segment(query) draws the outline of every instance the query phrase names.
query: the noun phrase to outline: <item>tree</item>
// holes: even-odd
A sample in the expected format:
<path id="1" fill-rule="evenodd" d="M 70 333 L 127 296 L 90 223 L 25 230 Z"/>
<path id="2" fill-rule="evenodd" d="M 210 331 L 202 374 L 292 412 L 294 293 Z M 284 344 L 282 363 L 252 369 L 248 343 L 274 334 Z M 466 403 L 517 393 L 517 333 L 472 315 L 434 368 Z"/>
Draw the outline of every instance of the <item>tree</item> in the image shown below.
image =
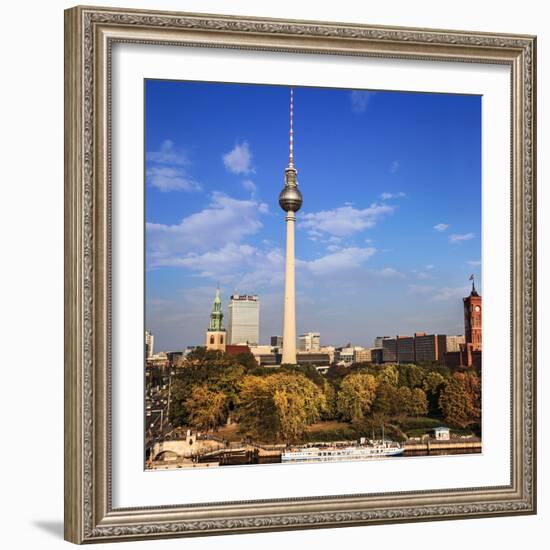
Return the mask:
<path id="1" fill-rule="evenodd" d="M 224 423 L 226 416 L 226 395 L 221 391 L 213 391 L 208 388 L 206 384 L 201 384 L 193 387 L 190 397 L 185 402 L 185 407 L 189 420 L 190 425 L 199 430 L 210 430 L 215 429 Z"/>
<path id="2" fill-rule="evenodd" d="M 236 364 L 231 356 L 225 356 L 219 352 L 206 352 L 203 347 L 192 359 L 185 368 L 178 369 L 172 381 L 170 416 L 171 423 L 175 426 L 184 426 L 191 423 L 188 410 L 186 406 L 186 400 L 190 398 L 194 387 L 203 384 L 211 391 L 222 391 L 226 397 L 226 407 L 228 412 L 234 409 L 235 403 L 239 389 L 239 384 L 246 370 L 243 366 Z"/>
<path id="3" fill-rule="evenodd" d="M 359 421 L 369 411 L 376 395 L 377 381 L 373 375 L 364 373 L 352 373 L 345 377 L 341 384 L 337 397 L 337 409 L 342 418 L 349 421 Z"/>
<path id="4" fill-rule="evenodd" d="M 440 413 L 439 402 L 440 394 L 445 383 L 445 379 L 439 372 L 431 371 L 426 374 L 422 383 L 422 388 L 425 392 L 428 400 L 428 406 L 430 414 L 436 414 Z"/>
<path id="5" fill-rule="evenodd" d="M 248 371 L 254 370 L 259 367 L 259 366 L 253 354 L 249 351 L 247 352 L 243 352 L 239 353 L 234 356 L 235 362 L 244 367 Z"/>
<path id="6" fill-rule="evenodd" d="M 304 434 L 307 426 L 319 419 L 321 413 L 326 407 L 324 394 L 319 387 L 302 374 L 293 372 L 280 372 L 266 377 L 246 375 L 241 382 L 237 412 L 242 433 L 266 441 L 283 441 L 290 442 L 295 441 Z"/>
<path id="7" fill-rule="evenodd" d="M 398 388 L 388 383 L 380 383 L 377 389 L 376 396 L 372 406 L 372 413 L 382 418 L 389 419 L 398 416 L 402 407 L 402 399 Z"/>
<path id="8" fill-rule="evenodd" d="M 407 413 L 411 416 L 422 416 L 428 413 L 428 403 L 427 399 L 426 394 L 421 388 L 415 388 L 411 390 L 411 395 Z"/>
<path id="9" fill-rule="evenodd" d="M 426 375 L 425 370 L 413 364 L 407 365 L 398 365 L 399 381 L 399 386 L 406 386 L 412 389 L 417 387 L 421 387 L 424 379 Z"/>
<path id="10" fill-rule="evenodd" d="M 397 386 L 399 382 L 399 373 L 396 365 L 390 364 L 383 367 L 380 371 L 377 377 L 379 382 L 384 383 L 391 384 L 389 385 Z"/>
<path id="11" fill-rule="evenodd" d="M 481 390 L 479 377 L 473 372 L 466 373 L 455 373 L 445 384 L 441 392 L 439 400 L 439 405 L 447 423 L 462 428 L 472 424 L 479 423 L 481 414 Z"/>

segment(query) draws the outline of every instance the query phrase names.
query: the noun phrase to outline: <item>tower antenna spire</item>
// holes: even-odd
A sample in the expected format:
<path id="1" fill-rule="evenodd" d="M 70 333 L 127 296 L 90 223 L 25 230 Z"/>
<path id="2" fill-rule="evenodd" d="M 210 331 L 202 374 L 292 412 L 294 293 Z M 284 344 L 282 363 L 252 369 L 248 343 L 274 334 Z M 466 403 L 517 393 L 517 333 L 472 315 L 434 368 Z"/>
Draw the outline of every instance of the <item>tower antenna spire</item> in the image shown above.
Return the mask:
<path id="1" fill-rule="evenodd" d="M 289 148 L 289 166 L 292 167 L 294 166 L 293 147 L 293 138 L 294 134 L 293 129 L 293 88 L 290 88 L 290 115 Z"/>

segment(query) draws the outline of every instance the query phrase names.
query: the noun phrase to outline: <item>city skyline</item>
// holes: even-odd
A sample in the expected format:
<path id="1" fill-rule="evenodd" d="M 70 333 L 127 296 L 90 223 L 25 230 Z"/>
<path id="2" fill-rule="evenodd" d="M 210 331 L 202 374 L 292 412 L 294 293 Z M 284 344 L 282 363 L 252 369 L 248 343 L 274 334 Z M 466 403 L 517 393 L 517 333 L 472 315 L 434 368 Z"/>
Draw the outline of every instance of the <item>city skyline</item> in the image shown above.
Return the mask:
<path id="1" fill-rule="evenodd" d="M 480 97 L 472 96 L 295 88 L 295 154 L 298 159 L 298 180 L 306 198 L 296 220 L 296 273 L 297 333 L 320 332 L 324 344 L 342 345 L 348 342 L 371 346 L 376 335 L 415 333 L 463 334 L 460 299 L 467 294 L 469 273 L 475 273 L 480 291 L 481 228 Z M 282 332 L 284 252 L 284 214 L 276 204 L 288 158 L 288 87 L 259 86 L 146 81 L 146 219 L 147 225 L 146 328 L 154 332 L 156 349 L 175 350 L 203 342 L 214 290 L 219 283 L 225 309 L 231 294 L 257 294 L 261 300 L 260 343 Z"/>

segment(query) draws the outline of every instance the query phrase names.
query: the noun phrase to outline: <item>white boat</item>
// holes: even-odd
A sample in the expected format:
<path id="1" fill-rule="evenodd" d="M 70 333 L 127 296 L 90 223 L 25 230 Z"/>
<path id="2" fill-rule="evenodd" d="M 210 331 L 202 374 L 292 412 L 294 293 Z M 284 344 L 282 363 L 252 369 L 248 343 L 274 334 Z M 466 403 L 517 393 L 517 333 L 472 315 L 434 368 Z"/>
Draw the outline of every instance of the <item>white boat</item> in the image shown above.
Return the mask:
<path id="1" fill-rule="evenodd" d="M 361 460 L 381 458 L 400 455 L 404 452 L 404 449 L 399 443 L 388 440 L 371 441 L 367 443 L 362 442 L 356 445 L 350 446 L 295 447 L 285 450 L 282 454 L 281 458 L 282 462 L 325 462 L 343 460 Z"/>

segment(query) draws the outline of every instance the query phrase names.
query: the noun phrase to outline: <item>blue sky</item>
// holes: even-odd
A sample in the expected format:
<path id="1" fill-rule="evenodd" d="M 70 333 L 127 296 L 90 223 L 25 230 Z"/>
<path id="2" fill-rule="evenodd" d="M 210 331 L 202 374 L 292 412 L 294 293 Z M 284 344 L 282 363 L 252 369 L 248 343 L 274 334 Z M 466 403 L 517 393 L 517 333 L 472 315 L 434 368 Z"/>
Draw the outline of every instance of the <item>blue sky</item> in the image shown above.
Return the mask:
<path id="1" fill-rule="evenodd" d="M 297 332 L 320 331 L 322 345 L 371 345 L 376 335 L 410 334 L 416 331 L 463 334 L 462 299 L 469 287 L 468 276 L 474 272 L 481 292 L 481 96 L 341 90 L 322 88 L 294 88 L 295 163 L 304 203 L 297 215 L 296 242 Z M 260 332 L 262 343 L 282 331 L 284 248 L 284 214 L 277 202 L 288 160 L 289 87 L 147 80 L 146 85 L 146 327 L 154 332 L 156 350 L 176 350 L 203 342 L 215 289 L 220 284 L 225 314 L 230 293 L 257 293 L 260 298 Z"/>

